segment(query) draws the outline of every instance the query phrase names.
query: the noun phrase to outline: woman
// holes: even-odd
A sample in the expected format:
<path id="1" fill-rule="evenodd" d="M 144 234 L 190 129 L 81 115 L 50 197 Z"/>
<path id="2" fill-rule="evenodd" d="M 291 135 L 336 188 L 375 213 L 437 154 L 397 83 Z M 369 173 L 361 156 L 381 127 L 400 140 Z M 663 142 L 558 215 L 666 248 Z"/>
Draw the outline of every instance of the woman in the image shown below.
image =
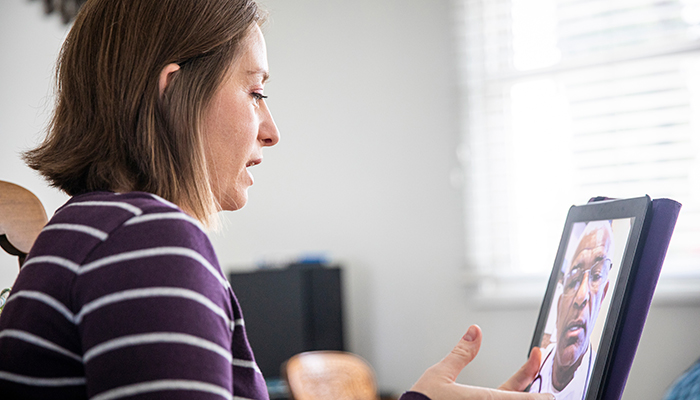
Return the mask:
<path id="1" fill-rule="evenodd" d="M 82 10 L 64 44 L 58 63 L 58 101 L 48 136 L 38 148 L 24 154 L 26 162 L 72 198 L 55 214 L 36 242 L 21 271 L 0 320 L 0 392 L 3 398 L 74 399 L 166 398 L 171 399 L 267 399 L 265 385 L 247 341 L 242 314 L 203 229 L 218 210 L 236 210 L 247 203 L 247 188 L 254 183 L 247 169 L 262 162 L 262 149 L 276 144 L 280 137 L 262 93 L 269 73 L 265 45 L 260 29 L 261 14 L 254 0 L 89 0 Z M 542 395 L 503 392 L 455 385 L 455 376 L 477 353 L 481 338 L 480 330 L 472 326 L 451 354 L 429 370 L 402 399 L 502 398 L 543 399 Z M 535 351 L 528 362 L 502 389 L 522 391 L 537 371 L 539 356 Z"/>

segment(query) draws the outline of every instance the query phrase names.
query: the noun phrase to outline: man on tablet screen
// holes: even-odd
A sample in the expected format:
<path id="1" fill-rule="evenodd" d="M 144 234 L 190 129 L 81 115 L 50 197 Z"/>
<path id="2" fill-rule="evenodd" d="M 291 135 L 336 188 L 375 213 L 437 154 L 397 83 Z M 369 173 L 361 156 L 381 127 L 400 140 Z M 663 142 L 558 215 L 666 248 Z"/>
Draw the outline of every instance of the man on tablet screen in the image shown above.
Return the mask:
<path id="1" fill-rule="evenodd" d="M 551 345 L 543 340 L 543 354 L 544 360 L 540 372 L 530 388 L 530 392 L 555 393 L 557 400 L 583 399 L 589 382 L 595 358 L 595 353 L 590 344 L 590 338 L 603 302 L 609 287 L 609 274 L 612 267 L 613 239 L 610 221 L 594 221 L 587 224 L 581 236 L 570 264 L 564 266 L 560 274 L 561 294 L 556 303 L 556 330 Z"/>

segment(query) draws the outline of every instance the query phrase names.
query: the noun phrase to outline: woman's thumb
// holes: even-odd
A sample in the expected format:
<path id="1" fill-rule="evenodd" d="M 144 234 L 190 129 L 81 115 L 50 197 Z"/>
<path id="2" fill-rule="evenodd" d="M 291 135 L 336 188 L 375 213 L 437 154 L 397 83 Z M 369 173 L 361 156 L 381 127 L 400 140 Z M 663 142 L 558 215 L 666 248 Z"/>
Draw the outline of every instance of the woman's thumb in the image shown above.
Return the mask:
<path id="1" fill-rule="evenodd" d="M 465 334 L 458 344 L 452 350 L 438 365 L 444 375 L 449 377 L 454 381 L 464 367 L 470 363 L 477 355 L 480 347 L 482 336 L 481 329 L 476 325 L 472 325 Z"/>

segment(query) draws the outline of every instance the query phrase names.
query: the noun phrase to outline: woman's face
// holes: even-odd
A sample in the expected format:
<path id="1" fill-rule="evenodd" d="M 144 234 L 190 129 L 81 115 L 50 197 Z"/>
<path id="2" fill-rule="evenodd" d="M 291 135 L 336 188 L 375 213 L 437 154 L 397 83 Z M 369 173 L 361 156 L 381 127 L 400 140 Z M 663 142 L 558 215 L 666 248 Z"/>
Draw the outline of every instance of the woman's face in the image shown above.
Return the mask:
<path id="1" fill-rule="evenodd" d="M 253 178 L 247 169 L 262 162 L 262 147 L 275 145 L 279 140 L 279 133 L 264 99 L 263 93 L 264 85 L 268 77 L 268 67 L 265 42 L 261 30 L 256 25 L 251 31 L 242 53 L 216 93 L 209 108 L 206 112 L 204 122 L 204 146 L 213 192 L 223 210 L 234 210 L 242 208 L 247 203 L 247 188 L 253 184 Z"/>

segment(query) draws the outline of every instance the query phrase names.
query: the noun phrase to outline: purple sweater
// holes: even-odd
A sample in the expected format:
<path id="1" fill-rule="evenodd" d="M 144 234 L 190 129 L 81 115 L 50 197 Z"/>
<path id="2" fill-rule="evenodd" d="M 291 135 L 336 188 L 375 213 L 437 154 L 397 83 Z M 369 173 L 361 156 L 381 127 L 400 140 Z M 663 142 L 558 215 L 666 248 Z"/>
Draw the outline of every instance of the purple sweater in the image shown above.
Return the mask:
<path id="1" fill-rule="evenodd" d="M 242 314 L 234 294 L 219 265 L 211 243 L 199 224 L 172 204 L 154 195 L 137 192 L 122 194 L 100 192 L 76 196 L 58 210 L 37 239 L 19 275 L 0 319 L 0 392 L 2 399 L 169 399 L 220 400 L 268 399 L 264 380 L 255 362 L 246 336 Z M 400 400 L 427 400 L 424 395 L 408 392 Z"/>
<path id="2" fill-rule="evenodd" d="M 169 203 L 153 195 L 135 192 L 126 194 L 92 193 L 74 197 L 58 211 L 37 239 L 19 275 L 0 319 L 0 394 L 3 399 L 82 399 L 107 400 L 127 397 L 137 399 L 268 399 L 268 393 L 248 343 L 238 303 L 219 265 L 210 241 L 197 222 Z"/>

